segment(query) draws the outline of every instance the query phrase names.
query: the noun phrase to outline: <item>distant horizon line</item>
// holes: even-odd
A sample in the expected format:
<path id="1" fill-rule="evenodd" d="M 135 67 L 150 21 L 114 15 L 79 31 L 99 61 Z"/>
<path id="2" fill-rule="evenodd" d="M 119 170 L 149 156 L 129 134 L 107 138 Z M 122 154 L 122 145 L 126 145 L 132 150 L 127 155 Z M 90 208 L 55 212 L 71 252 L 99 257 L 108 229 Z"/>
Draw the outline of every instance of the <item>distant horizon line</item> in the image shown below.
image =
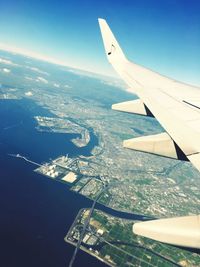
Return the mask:
<path id="1" fill-rule="evenodd" d="M 95 71 L 89 69 L 85 69 L 80 66 L 74 66 L 73 64 L 69 64 L 69 65 L 65 62 L 61 60 L 51 57 L 32 51 L 27 50 L 17 47 L 8 45 L 10 44 L 0 43 L 0 50 L 8 52 L 15 54 L 17 54 L 30 58 L 39 60 L 53 64 L 60 66 L 61 66 L 74 69 L 81 72 L 85 72 L 85 76 L 101 77 L 102 79 L 107 80 L 115 80 L 119 81 L 119 87 L 122 81 L 123 82 L 120 78 L 120 77 L 108 75 L 101 72 L 93 72 Z M 181 79 L 173 78 L 169 76 L 171 75 L 166 75 L 160 74 L 167 77 L 171 79 L 174 79 L 188 85 L 194 86 L 199 88 L 200 86 L 199 82 L 191 81 L 184 81 Z M 129 91 L 128 85 L 126 89 L 127 90 Z"/>
<path id="2" fill-rule="evenodd" d="M 7 45 L 9 44 L 0 43 L 0 50 L 8 52 L 15 54 L 18 54 L 27 57 L 40 60 L 43 61 L 57 65 L 69 68 L 72 68 L 83 72 L 87 72 L 94 75 L 101 76 L 114 79 L 117 79 L 117 77 L 109 75 L 104 74 L 99 72 L 95 72 L 91 70 L 87 69 L 84 69 L 79 66 L 74 66 L 69 64 L 69 65 L 65 62 L 61 60 L 38 53 L 37 52 L 25 50 L 18 47 Z"/>

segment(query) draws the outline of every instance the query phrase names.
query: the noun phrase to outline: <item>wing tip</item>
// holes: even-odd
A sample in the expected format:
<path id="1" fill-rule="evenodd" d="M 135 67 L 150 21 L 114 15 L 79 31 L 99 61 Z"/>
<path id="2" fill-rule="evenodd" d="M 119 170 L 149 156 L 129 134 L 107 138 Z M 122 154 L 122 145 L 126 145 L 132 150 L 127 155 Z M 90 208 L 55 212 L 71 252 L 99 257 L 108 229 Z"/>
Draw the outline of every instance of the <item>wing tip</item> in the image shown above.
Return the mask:
<path id="1" fill-rule="evenodd" d="M 103 18 L 98 18 L 98 22 L 100 23 L 101 22 L 105 22 L 107 21 Z"/>
<path id="2" fill-rule="evenodd" d="M 126 58 L 116 39 L 111 30 L 107 22 L 104 18 L 98 18 L 99 25 L 103 40 L 104 45 L 108 60 L 111 62 L 112 59 L 126 60 Z M 112 57 L 111 55 L 112 53 Z"/>
<path id="3" fill-rule="evenodd" d="M 98 22 L 101 28 L 105 27 L 106 24 L 108 27 L 107 21 L 103 18 L 98 18 Z"/>

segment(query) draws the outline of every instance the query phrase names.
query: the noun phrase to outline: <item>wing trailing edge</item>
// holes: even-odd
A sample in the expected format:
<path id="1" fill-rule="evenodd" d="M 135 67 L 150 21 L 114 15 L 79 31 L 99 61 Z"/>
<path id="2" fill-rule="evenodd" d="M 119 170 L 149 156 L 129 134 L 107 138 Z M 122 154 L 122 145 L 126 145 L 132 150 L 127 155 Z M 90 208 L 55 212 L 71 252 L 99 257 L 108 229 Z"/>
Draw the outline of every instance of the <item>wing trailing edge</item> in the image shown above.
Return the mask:
<path id="1" fill-rule="evenodd" d="M 134 99 L 136 100 L 127 101 L 115 104 L 112 105 L 112 109 L 115 110 L 123 112 L 131 113 L 141 115 L 153 117 L 153 115 L 146 106 L 140 99 Z"/>
<path id="2" fill-rule="evenodd" d="M 170 136 L 166 133 L 161 133 L 159 134 L 152 135 L 148 136 L 144 136 L 130 139 L 124 141 L 123 143 L 123 147 L 139 151 L 153 154 L 171 158 L 176 159 L 178 159 L 178 156 L 174 142 Z"/>

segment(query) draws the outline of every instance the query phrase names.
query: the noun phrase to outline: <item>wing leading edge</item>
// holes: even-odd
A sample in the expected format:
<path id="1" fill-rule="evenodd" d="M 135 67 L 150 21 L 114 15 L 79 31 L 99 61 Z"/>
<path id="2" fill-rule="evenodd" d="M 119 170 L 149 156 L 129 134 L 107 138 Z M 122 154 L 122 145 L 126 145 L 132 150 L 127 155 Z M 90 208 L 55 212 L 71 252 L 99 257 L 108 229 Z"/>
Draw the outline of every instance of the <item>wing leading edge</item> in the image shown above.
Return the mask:
<path id="1" fill-rule="evenodd" d="M 185 160 L 189 160 L 200 172 L 200 88 L 181 83 L 152 71 L 139 65 L 132 63 L 127 59 L 110 29 L 108 25 L 104 19 L 99 19 L 99 23 L 106 53 L 108 60 L 116 71 L 131 89 L 133 93 L 138 94 L 139 100 L 135 101 L 129 101 L 113 105 L 113 109 L 121 111 L 145 115 L 150 115 L 155 117 L 160 123 L 166 132 L 155 136 L 148 136 L 136 138 L 124 141 L 124 147 L 168 157 Z M 159 241 L 171 244 L 196 248 L 200 248 L 200 214 L 195 216 L 181 217 L 177 218 L 157 220 L 148 223 L 144 222 L 134 224 L 133 228 L 133 232 Z M 177 225 L 181 226 L 181 230 L 177 232 Z M 166 238 L 169 233 L 171 233 L 170 237 Z M 195 228 L 191 229 L 195 223 Z"/>

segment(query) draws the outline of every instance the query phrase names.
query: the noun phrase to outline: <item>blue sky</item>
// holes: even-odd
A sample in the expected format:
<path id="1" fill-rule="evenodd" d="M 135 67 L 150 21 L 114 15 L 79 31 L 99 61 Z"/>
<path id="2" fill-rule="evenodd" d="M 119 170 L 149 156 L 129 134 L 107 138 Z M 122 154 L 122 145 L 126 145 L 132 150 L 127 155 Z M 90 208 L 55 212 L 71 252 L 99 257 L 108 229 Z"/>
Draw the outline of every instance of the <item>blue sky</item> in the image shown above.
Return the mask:
<path id="1" fill-rule="evenodd" d="M 109 0 L 92 1 L 86 0 L 75 0 L 71 1 L 65 0 L 50 1 L 44 0 L 0 0 L 0 43 L 39 53 L 49 57 L 64 61 L 68 65 L 76 66 L 80 68 L 110 75 L 114 75 L 114 72 L 108 63 L 105 56 L 97 19 L 99 17 L 105 18 L 113 31 L 122 47 L 129 59 L 135 62 L 171 77 L 191 83 L 200 85 L 200 0 L 115 0 L 117 1 Z"/>

